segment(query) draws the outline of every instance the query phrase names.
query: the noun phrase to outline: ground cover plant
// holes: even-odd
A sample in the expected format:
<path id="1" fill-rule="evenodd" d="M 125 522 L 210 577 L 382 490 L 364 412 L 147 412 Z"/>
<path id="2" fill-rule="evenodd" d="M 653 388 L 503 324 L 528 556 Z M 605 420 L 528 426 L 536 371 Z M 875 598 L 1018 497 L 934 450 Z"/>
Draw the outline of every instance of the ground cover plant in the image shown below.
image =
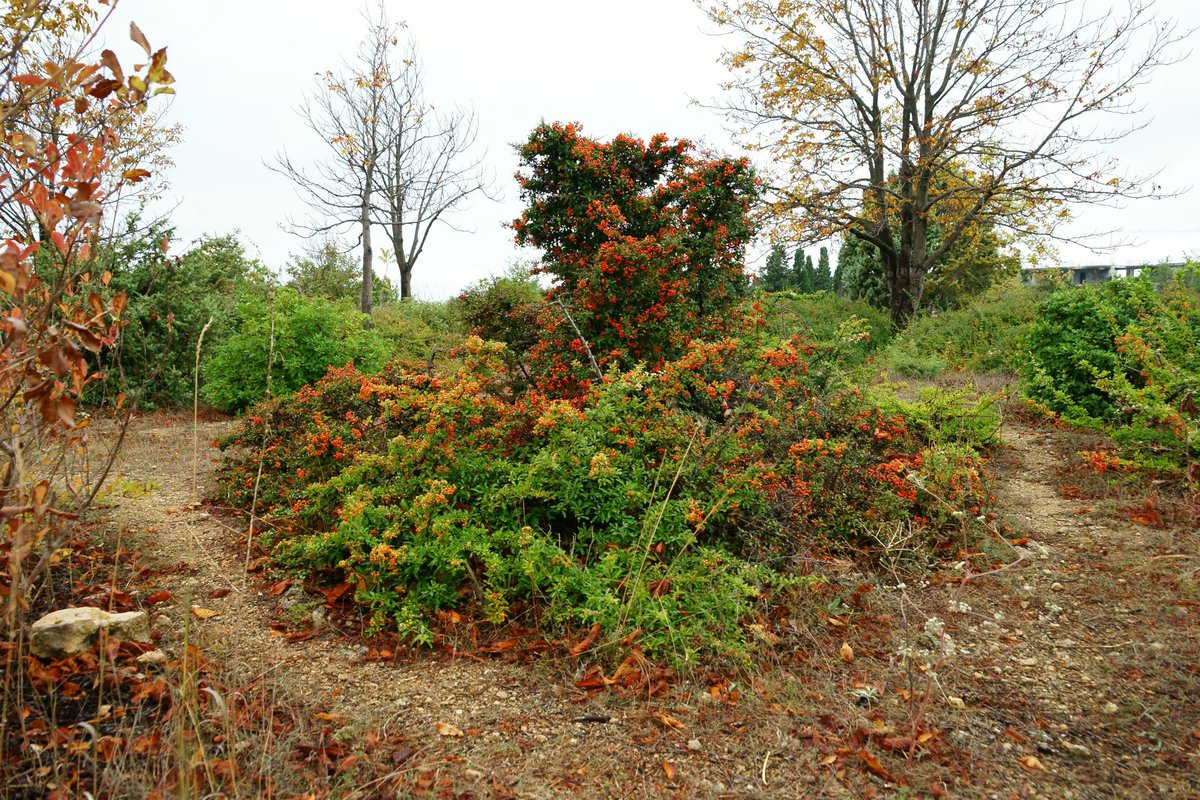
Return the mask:
<path id="1" fill-rule="evenodd" d="M 744 628 L 759 604 L 796 582 L 790 561 L 822 542 L 865 543 L 869 526 L 914 524 L 934 548 L 965 510 L 987 505 L 977 453 L 968 447 L 926 442 L 851 385 L 839 383 L 837 353 L 794 339 L 753 349 L 735 340 L 699 344 L 658 371 L 611 371 L 582 398 L 562 399 L 515 387 L 502 346 L 472 338 L 459 355 L 462 371 L 441 375 L 397 365 L 372 378 L 348 368 L 332 371 L 322 382 L 251 416 L 224 444 L 232 454 L 221 474 L 224 499 L 245 508 L 256 489 L 284 563 L 357 587 L 357 598 L 371 610 L 376 627 L 431 642 L 437 613 L 453 611 L 501 623 L 516 616 L 552 632 L 595 625 L 609 644 L 634 636 L 647 653 L 683 664 L 705 657 L 746 655 Z"/>

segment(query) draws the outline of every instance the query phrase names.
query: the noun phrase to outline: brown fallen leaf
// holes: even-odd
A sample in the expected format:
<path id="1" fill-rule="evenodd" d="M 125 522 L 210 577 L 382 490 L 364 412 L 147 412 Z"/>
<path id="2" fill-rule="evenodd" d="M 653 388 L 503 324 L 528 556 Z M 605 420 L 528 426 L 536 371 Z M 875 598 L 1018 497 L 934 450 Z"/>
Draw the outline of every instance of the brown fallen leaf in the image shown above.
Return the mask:
<path id="1" fill-rule="evenodd" d="M 661 712 L 657 712 L 654 716 L 657 721 L 665 727 L 671 729 L 681 730 L 686 728 L 686 725 L 675 718 Z"/>
<path id="2" fill-rule="evenodd" d="M 172 598 L 172 593 L 166 590 L 162 590 L 151 594 L 145 598 L 145 603 L 149 605 L 156 604 L 167 601 Z"/>
<path id="3" fill-rule="evenodd" d="M 818 763 L 819 766 L 827 766 L 831 765 L 837 761 L 838 756 L 835 754 L 830 754 L 821 759 Z"/>
<path id="4" fill-rule="evenodd" d="M 661 767 L 669 783 L 670 782 L 675 782 L 677 775 L 677 768 L 669 762 L 663 761 L 665 762 L 661 762 Z"/>
<path id="5" fill-rule="evenodd" d="M 1030 755 L 1025 755 L 1019 761 L 1020 765 L 1025 769 L 1029 771 L 1045 771 L 1046 769 L 1045 765 L 1036 756 Z"/>
<path id="6" fill-rule="evenodd" d="M 207 620 L 220 615 L 219 611 L 202 607 L 193 606 L 191 610 L 193 615 L 200 620 Z"/>
<path id="7" fill-rule="evenodd" d="M 569 648 L 570 655 L 577 657 L 590 648 L 594 643 L 600 632 L 600 624 L 595 624 L 584 639 Z"/>
<path id="8" fill-rule="evenodd" d="M 211 592 L 207 595 L 207 599 L 219 599 L 227 596 L 231 593 L 231 589 L 227 588 L 220 588 Z"/>
<path id="9" fill-rule="evenodd" d="M 437 722 L 435 726 L 439 735 L 445 737 L 459 737 L 464 736 L 464 732 L 462 730 L 451 724 L 443 722 Z"/>
<path id="10" fill-rule="evenodd" d="M 900 783 L 880 762 L 875 756 L 865 749 L 858 750 L 858 758 L 862 761 L 869 771 L 886 781 L 893 783 Z"/>
<path id="11" fill-rule="evenodd" d="M 847 642 L 843 642 L 840 651 L 840 655 L 842 660 L 847 663 L 851 663 L 855 661 L 855 653 L 851 645 Z"/>

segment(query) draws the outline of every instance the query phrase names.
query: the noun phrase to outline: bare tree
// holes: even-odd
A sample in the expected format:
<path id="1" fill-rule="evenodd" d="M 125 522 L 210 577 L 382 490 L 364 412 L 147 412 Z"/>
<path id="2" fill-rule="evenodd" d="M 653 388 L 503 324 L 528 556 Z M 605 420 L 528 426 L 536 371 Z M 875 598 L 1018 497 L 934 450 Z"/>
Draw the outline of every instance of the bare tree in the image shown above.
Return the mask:
<path id="1" fill-rule="evenodd" d="M 298 113 L 328 146 L 327 158 L 308 170 L 297 166 L 284 154 L 279 157 L 274 168 L 294 181 L 318 218 L 291 228 L 305 235 L 325 237 L 354 226 L 362 252 L 362 310 L 369 315 L 372 303 L 372 226 L 379 223 L 387 231 L 400 272 L 402 298 L 411 296 L 411 273 L 427 242 L 431 230 L 474 193 L 489 194 L 481 157 L 471 158 L 479 127 L 473 113 L 459 108 L 442 114 L 424 99 L 422 70 L 412 40 L 400 38 L 399 26 L 390 24 L 382 8 L 368 21 L 369 30 L 354 61 L 337 74 L 322 75 L 318 91 L 305 100 Z"/>
<path id="2" fill-rule="evenodd" d="M 472 157 L 478 133 L 478 122 L 472 110 L 457 108 L 442 113 L 425 101 L 423 72 L 415 45 L 410 39 L 386 89 L 387 100 L 384 111 L 385 143 L 379 167 L 381 189 L 376 206 L 376 218 L 387 230 L 399 269 L 401 298 L 411 297 L 411 277 L 413 268 L 424 249 L 430 233 L 438 222 L 450 225 L 447 218 L 471 195 L 477 193 L 490 197 L 491 185 L 483 167 L 483 156 Z"/>
<path id="3" fill-rule="evenodd" d="M 361 311 L 371 314 L 373 289 L 372 205 L 375 194 L 380 190 L 379 166 L 387 139 L 384 134 L 383 121 L 391 77 L 389 59 L 393 38 L 382 24 L 372 23 L 370 31 L 353 59 L 345 63 L 340 72 L 327 72 L 317 76 L 317 87 L 296 110 L 309 128 L 320 137 L 326 149 L 325 158 L 308 168 L 296 165 L 285 151 L 277 157 L 271 169 L 290 178 L 313 213 L 309 220 L 300 223 L 289 221 L 290 230 L 310 238 L 329 238 L 349 229 L 356 229 L 362 269 Z"/>
<path id="4" fill-rule="evenodd" d="M 710 11 L 711 18 L 744 40 L 724 57 L 734 76 L 725 108 L 752 144 L 771 154 L 778 168 L 772 210 L 785 229 L 802 240 L 817 241 L 842 232 L 878 247 L 885 267 L 893 321 L 903 326 L 920 306 L 926 275 L 959 241 L 991 226 L 1025 237 L 1067 238 L 1058 227 L 1075 203 L 1097 204 L 1164 194 L 1152 176 L 1124 175 L 1105 147 L 1140 127 L 1133 95 L 1157 67 L 1179 60 L 1176 46 L 1184 36 L 1173 22 L 1160 22 L 1151 13 L 1152 0 L 1127 0 L 1121 9 L 1074 0 L 725 0 Z"/>

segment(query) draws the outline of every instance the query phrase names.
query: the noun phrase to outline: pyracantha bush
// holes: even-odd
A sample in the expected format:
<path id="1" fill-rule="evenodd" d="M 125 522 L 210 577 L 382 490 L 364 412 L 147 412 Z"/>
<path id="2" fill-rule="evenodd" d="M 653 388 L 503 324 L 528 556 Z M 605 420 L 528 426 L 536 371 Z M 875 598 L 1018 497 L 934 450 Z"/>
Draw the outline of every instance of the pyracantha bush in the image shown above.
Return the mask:
<path id="1" fill-rule="evenodd" d="M 770 587 L 782 589 L 795 579 L 788 570 L 764 567 L 788 563 L 820 538 L 862 541 L 865 521 L 906 520 L 937 536 L 958 504 L 979 507 L 978 459 L 969 452 L 930 445 L 909 433 L 904 422 L 841 380 L 841 352 L 794 338 L 771 345 L 693 341 L 680 357 L 657 369 L 613 367 L 582 396 L 563 400 L 532 389 L 513 374 L 504 346 L 472 338 L 453 357 L 457 370 L 430 377 L 422 367 L 393 366 L 376 377 L 338 369 L 317 385 L 255 413 L 224 443 L 231 453 L 220 479 L 227 498 L 245 505 L 264 452 L 260 501 L 267 506 L 281 558 L 302 569 L 326 573 L 353 584 L 378 628 L 398 629 L 420 641 L 432 640 L 430 622 L 440 612 L 469 613 L 499 624 L 521 614 L 536 618 L 544 631 L 599 624 L 606 641 L 618 641 L 637 631 L 646 653 L 685 664 L 703 655 L 743 656 L 749 647 L 742 628 Z"/>
<path id="2" fill-rule="evenodd" d="M 517 177 L 527 209 L 513 224 L 517 243 L 542 249 L 540 270 L 554 279 L 542 314 L 543 333 L 531 356 L 542 379 L 542 389 L 561 394 L 596 379 L 595 371 L 614 365 L 627 368 L 641 361 L 655 368 L 682 355 L 691 340 L 730 334 L 740 315 L 733 313 L 750 286 L 743 268 L 744 247 L 754 231 L 748 211 L 758 189 L 748 161 L 697 153 L 687 140 L 672 141 L 660 133 L 647 141 L 621 134 L 607 143 L 585 137 L 578 124 L 541 124 L 519 150 L 521 169 Z"/>

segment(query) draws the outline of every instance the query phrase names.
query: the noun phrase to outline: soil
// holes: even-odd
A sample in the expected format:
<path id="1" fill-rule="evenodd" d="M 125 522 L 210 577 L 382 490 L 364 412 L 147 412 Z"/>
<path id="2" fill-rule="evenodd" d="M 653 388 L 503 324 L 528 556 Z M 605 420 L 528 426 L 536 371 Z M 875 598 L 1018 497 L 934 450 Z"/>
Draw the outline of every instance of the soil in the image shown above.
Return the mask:
<path id="1" fill-rule="evenodd" d="M 190 421 L 155 415 L 134 423 L 107 494 L 111 522 L 164 566 L 184 564 L 171 580 L 173 600 L 156 606 L 154 624 L 168 653 L 190 640 L 244 674 L 271 677 L 283 697 L 336 721 L 346 742 L 373 730 L 412 742 L 401 769 L 436 776 L 445 797 L 752 797 L 1200 798 L 1200 655 L 1197 651 L 1200 552 L 1195 531 L 1138 524 L 1059 489 L 1079 441 L 1068 432 L 1013 420 L 992 459 L 1002 516 L 1018 530 L 1017 545 L 985 541 L 981 555 L 927 570 L 866 568 L 843 560 L 827 563 L 829 583 L 808 608 L 796 610 L 762 668 L 734 675 L 688 677 L 666 695 L 649 699 L 575 688 L 588 663 L 491 657 L 472 651 L 383 658 L 376 642 L 358 638 L 341 622 L 323 621 L 320 595 L 297 586 L 272 595 L 273 576 L 245 573 L 245 521 L 206 504 L 218 455 L 208 443 L 233 423 L 202 421 L 194 488 Z M 217 613 L 203 620 L 188 611 L 194 606 Z"/>

